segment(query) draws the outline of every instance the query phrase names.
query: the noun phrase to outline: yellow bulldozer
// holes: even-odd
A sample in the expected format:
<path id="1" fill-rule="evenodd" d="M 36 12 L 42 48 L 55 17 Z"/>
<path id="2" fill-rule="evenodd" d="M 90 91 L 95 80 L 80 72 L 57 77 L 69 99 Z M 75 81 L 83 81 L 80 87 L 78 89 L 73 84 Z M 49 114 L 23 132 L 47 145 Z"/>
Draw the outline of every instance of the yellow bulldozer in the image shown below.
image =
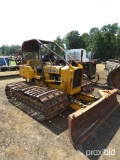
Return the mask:
<path id="1" fill-rule="evenodd" d="M 93 87 L 91 82 L 83 78 L 84 72 L 83 67 L 80 63 L 76 66 L 73 66 L 58 54 L 51 49 L 48 44 L 54 45 L 60 49 L 63 49 L 59 45 L 54 42 L 36 39 L 31 39 L 23 42 L 22 47 L 22 59 L 23 63 L 20 67 L 20 74 L 25 80 L 21 82 L 16 82 L 8 84 L 5 89 L 6 95 L 9 101 L 10 102 L 25 112 L 32 117 L 40 121 L 44 121 L 56 116 L 65 110 L 69 107 L 73 108 L 73 113 L 68 116 L 68 127 L 69 131 L 70 139 L 74 147 L 76 147 L 80 144 L 84 142 L 97 127 L 119 106 L 116 96 L 117 89 L 109 90 L 103 90 L 99 91 L 100 96 L 98 98 L 92 94 L 93 90 Z M 57 63 L 50 60 L 46 62 L 44 62 L 42 57 L 45 50 L 51 54 L 57 59 Z M 62 61 L 63 63 L 59 63 Z"/>

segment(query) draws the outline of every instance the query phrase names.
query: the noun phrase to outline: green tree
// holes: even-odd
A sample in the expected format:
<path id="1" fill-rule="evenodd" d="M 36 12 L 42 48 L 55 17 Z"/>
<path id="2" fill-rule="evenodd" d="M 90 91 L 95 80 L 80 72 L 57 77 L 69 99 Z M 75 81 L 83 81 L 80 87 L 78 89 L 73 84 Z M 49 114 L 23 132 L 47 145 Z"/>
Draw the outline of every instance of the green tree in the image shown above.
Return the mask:
<path id="1" fill-rule="evenodd" d="M 115 58 L 116 54 L 116 37 L 111 31 L 107 31 L 103 34 L 104 42 L 104 52 L 106 56 L 106 59 L 113 58 Z"/>
<path id="2" fill-rule="evenodd" d="M 87 33 L 83 33 L 81 36 L 81 48 L 83 48 L 87 50 L 88 51 L 89 51 L 89 47 L 90 35 Z"/>
<path id="3" fill-rule="evenodd" d="M 91 36 L 92 36 L 98 31 L 100 30 L 96 27 L 94 27 L 90 29 L 89 34 Z"/>
<path id="4" fill-rule="evenodd" d="M 114 34 L 117 34 L 118 29 L 119 27 L 118 28 L 118 23 L 114 23 L 111 25 L 112 24 L 105 25 L 101 28 L 101 32 L 105 32 L 109 31 Z"/>
<path id="5" fill-rule="evenodd" d="M 16 45 L 11 45 L 13 46 L 6 45 L 2 45 L 4 46 L 0 47 L 1 51 L 1 54 L 4 55 L 10 55 L 18 53 L 17 52 L 21 47 L 22 46 Z"/>
<path id="6" fill-rule="evenodd" d="M 95 58 L 98 58 L 102 60 L 106 60 L 111 58 L 115 58 L 116 57 L 116 36 L 118 31 L 118 27 L 119 28 L 117 23 L 113 23 L 115 24 L 110 25 L 112 24 L 104 25 L 99 31 L 98 28 L 94 27 L 90 30 L 89 35 L 90 33 L 89 42 L 88 49 L 93 48 L 93 50 L 95 53 Z M 118 44 L 117 46 L 119 46 L 119 42 Z"/>
<path id="7" fill-rule="evenodd" d="M 116 57 L 119 58 L 120 58 L 120 29 L 118 29 L 118 33 L 116 37 Z"/>
<path id="8" fill-rule="evenodd" d="M 4 56 L 4 52 L 5 46 L 4 44 L 1 48 L 1 52 Z"/>
<path id="9" fill-rule="evenodd" d="M 76 49 L 81 48 L 81 44 L 80 41 L 81 43 L 81 38 L 79 32 L 75 30 L 76 31 L 72 31 L 68 33 L 67 34 L 64 39 L 65 44 L 66 44 L 68 49 Z"/>
<path id="10" fill-rule="evenodd" d="M 104 39 L 100 31 L 96 31 L 98 32 L 95 32 L 93 39 L 93 52 L 95 53 L 94 58 L 100 59 L 103 60 L 105 59 L 104 55 L 105 57 L 104 46 Z"/>
<path id="11" fill-rule="evenodd" d="M 9 52 L 10 48 L 7 44 L 4 48 L 4 55 L 9 55 Z"/>
<path id="12" fill-rule="evenodd" d="M 58 45 L 64 49 L 63 42 L 63 40 L 59 37 L 61 36 L 57 36 L 56 40 L 53 41 L 58 44 Z M 64 56 L 65 52 L 64 54 L 64 50 L 63 52 L 59 47 L 55 46 L 54 47 L 54 51 L 59 54 L 59 55 Z"/>
<path id="13" fill-rule="evenodd" d="M 0 47 L 0 55 L 2 55 L 2 49 Z"/>

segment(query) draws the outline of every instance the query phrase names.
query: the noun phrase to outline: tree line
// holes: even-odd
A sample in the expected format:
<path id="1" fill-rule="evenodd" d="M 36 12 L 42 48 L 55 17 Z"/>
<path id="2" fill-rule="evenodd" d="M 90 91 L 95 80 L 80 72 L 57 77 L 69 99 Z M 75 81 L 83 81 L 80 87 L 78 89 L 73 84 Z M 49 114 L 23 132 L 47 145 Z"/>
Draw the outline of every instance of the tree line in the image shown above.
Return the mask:
<path id="1" fill-rule="evenodd" d="M 94 54 L 94 58 L 99 59 L 103 61 L 110 59 L 115 59 L 120 58 L 120 28 L 118 25 L 118 23 L 116 23 L 112 24 L 105 25 L 100 29 L 99 29 L 96 27 L 91 28 L 89 32 L 90 33 L 85 33 L 81 35 L 80 34 L 77 30 L 69 32 L 61 41 L 65 43 L 66 44 L 68 49 L 73 49 L 82 48 L 86 49 L 87 53 L 91 51 L 92 50 L 95 55 Z M 58 39 L 60 38 L 59 36 Z"/>
<path id="2" fill-rule="evenodd" d="M 82 48 L 86 49 L 87 53 L 91 51 L 95 52 L 94 53 L 94 57 L 103 61 L 108 60 L 106 59 L 120 58 L 120 28 L 118 25 L 118 23 L 115 23 L 111 24 L 105 25 L 100 29 L 99 29 L 96 27 L 91 28 L 89 32 L 90 33 L 83 33 L 81 36 L 80 33 L 76 30 L 74 30 L 68 33 L 61 39 L 58 35 L 54 41 L 62 47 L 64 47 L 64 44 L 66 44 L 67 49 L 75 49 Z M 17 45 L 8 46 L 2 45 L 4 46 L 0 47 L 0 53 L 4 55 L 9 55 L 13 53 L 14 54 L 16 50 L 20 49 L 21 46 Z M 51 48 L 52 49 L 61 55 L 64 55 L 64 52 L 58 51 L 54 46 L 50 46 Z"/>
<path id="3" fill-rule="evenodd" d="M 6 45 L 2 45 L 0 48 L 0 55 L 6 56 L 13 55 L 17 54 L 21 48 L 21 46 L 19 45 L 10 45 L 12 46 Z"/>

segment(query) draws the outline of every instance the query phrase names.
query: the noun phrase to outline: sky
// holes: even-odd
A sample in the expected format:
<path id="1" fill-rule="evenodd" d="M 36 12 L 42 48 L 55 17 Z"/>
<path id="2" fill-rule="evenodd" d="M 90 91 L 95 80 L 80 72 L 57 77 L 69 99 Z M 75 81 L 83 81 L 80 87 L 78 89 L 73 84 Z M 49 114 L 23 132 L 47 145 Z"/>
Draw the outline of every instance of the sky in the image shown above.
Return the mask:
<path id="1" fill-rule="evenodd" d="M 0 0 L 0 46 L 5 45 L 22 45 L 23 41 L 31 39 L 54 40 L 55 40 L 57 36 L 64 38 L 66 34 L 76 29 L 81 35 L 86 32 L 89 33 L 90 29 L 97 26 L 100 30 L 103 25 L 117 23 L 120 27 L 120 17 L 119 0 Z"/>

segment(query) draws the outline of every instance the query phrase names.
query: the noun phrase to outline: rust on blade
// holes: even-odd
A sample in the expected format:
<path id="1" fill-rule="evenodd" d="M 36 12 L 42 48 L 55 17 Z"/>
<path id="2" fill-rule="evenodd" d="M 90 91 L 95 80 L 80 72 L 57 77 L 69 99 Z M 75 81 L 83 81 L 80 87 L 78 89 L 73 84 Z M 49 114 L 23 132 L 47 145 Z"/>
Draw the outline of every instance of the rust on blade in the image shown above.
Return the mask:
<path id="1" fill-rule="evenodd" d="M 103 97 L 89 106 L 83 109 L 79 109 L 79 110 L 69 115 L 68 119 L 69 131 L 71 141 L 74 147 L 76 147 L 85 141 L 99 125 L 119 106 L 119 104 L 116 97 L 117 90 L 115 88 L 114 90 L 110 90 L 106 92 L 105 91 L 101 93 L 102 96 Z"/>

